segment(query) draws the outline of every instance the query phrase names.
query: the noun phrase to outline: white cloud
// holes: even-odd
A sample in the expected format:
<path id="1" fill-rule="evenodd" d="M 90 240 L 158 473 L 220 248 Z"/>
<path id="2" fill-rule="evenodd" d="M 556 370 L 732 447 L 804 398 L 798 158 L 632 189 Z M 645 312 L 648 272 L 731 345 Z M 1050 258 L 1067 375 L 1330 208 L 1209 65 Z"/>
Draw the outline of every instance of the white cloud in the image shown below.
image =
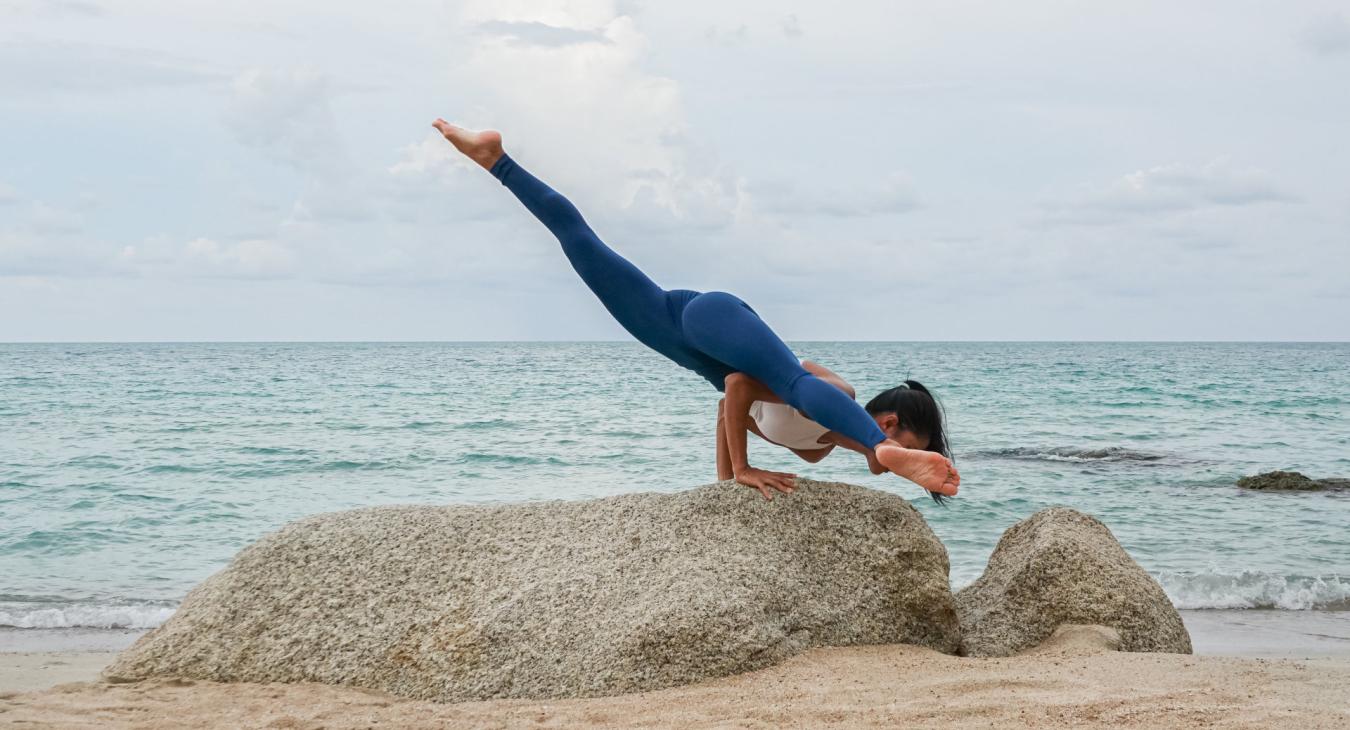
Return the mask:
<path id="1" fill-rule="evenodd" d="M 284 246 L 268 240 L 245 240 L 223 245 L 215 240 L 204 238 L 197 238 L 184 245 L 185 264 L 201 272 L 250 278 L 265 278 L 285 275 L 294 271 L 297 263 L 296 255 Z"/>
<path id="2" fill-rule="evenodd" d="M 159 235 L 146 238 L 138 243 L 123 246 L 104 260 L 105 266 L 97 272 L 103 276 L 118 275 L 157 278 L 209 278 L 264 279 L 288 277 L 296 272 L 300 262 L 297 253 L 284 244 L 264 239 L 249 239 L 227 242 L 203 237 L 182 241 Z"/>
<path id="3" fill-rule="evenodd" d="M 0 15 L 33 16 L 88 16 L 95 17 L 104 15 L 107 11 L 102 5 L 88 0 L 0 0 Z"/>
<path id="4" fill-rule="evenodd" d="M 731 28 L 722 29 L 716 26 L 708 26 L 704 33 L 705 39 L 710 43 L 723 46 L 731 47 L 743 45 L 750 39 L 750 30 L 748 25 L 741 24 Z"/>
<path id="5" fill-rule="evenodd" d="M 21 276 L 70 276 L 79 277 L 110 270 L 111 254 L 96 241 L 73 233 L 54 234 L 19 230 L 0 230 L 0 276 L 8 277 Z"/>
<path id="6" fill-rule="evenodd" d="M 620 14 L 612 2 L 552 2 L 524 3 L 470 2 L 463 8 L 466 25 L 476 31 L 465 55 L 455 61 L 456 97 L 476 100 L 475 108 L 450 111 L 446 117 L 469 126 L 496 126 L 503 131 L 507 148 L 521 163 L 568 194 L 619 212 L 617 218 L 642 228 L 646 224 L 706 228 L 732 223 L 740 201 L 735 178 L 722 169 L 711 151 L 692 143 L 677 81 L 652 73 L 644 67 L 650 43 L 631 17 Z M 529 42 L 516 29 L 528 26 L 536 38 L 544 26 L 594 37 L 598 41 L 562 44 Z M 487 32 L 494 28 L 511 30 L 507 34 Z"/>
<path id="7" fill-rule="evenodd" d="M 555 46 L 567 46 L 588 43 L 608 44 L 610 40 L 599 30 L 564 27 L 550 25 L 540 22 L 513 22 L 501 20 L 493 20 L 479 24 L 477 28 L 488 35 L 495 36 L 528 45 Z"/>
<path id="8" fill-rule="evenodd" d="M 1106 187 L 1087 191 L 1064 201 L 1044 205 L 1042 223 L 1099 225 L 1116 223 L 1133 218 L 1179 213 L 1217 207 L 1237 207 L 1268 203 L 1293 202 L 1295 198 L 1281 189 L 1266 172 L 1256 168 L 1239 167 L 1225 157 L 1200 165 L 1173 163 L 1128 173 Z"/>
<path id="9" fill-rule="evenodd" d="M 42 200 L 26 199 L 16 190 L 0 182 L 0 207 L 8 216 L 11 233 L 44 236 L 66 236 L 81 232 L 84 227 L 84 210 L 91 206 L 87 199 L 77 197 L 73 206 L 52 204 Z"/>
<path id="10" fill-rule="evenodd" d="M 135 0 L 96 6 L 76 0 L 0 0 L 0 180 L 0 291 L 46 276 L 78 301 L 47 293 L 23 329 L 0 320 L 0 331 L 55 338 L 91 332 L 88 312 L 106 313 L 107 336 L 293 336 L 386 337 L 395 318 L 404 337 L 623 337 L 572 274 L 550 238 L 499 184 L 460 157 L 426 125 L 434 117 L 503 130 L 509 152 L 578 205 L 605 239 L 665 285 L 735 290 L 765 312 L 779 311 L 788 337 L 1331 337 L 1346 333 L 1325 296 L 1342 296 L 1350 150 L 1337 123 L 1350 113 L 1339 83 L 1347 12 L 1323 0 L 1281 6 L 1147 3 L 1065 18 L 1060 7 L 1035 0 L 1005 9 L 934 3 L 897 13 L 889 3 L 855 2 L 844 10 L 800 3 L 619 0 L 418 0 L 395 13 L 384 7 L 289 0 L 241 5 Z M 191 331 L 156 313 L 159 302 L 200 291 L 265 291 L 276 299 L 228 314 L 211 296 L 192 303 Z M 318 304 L 358 300 L 385 304 L 366 329 Z M 309 319 L 288 329 L 266 311 L 295 304 L 297 290 L 311 293 Z M 437 308 L 402 307 L 424 294 Z M 907 314 L 897 329 L 888 302 Z M 150 305 L 128 309 L 129 291 Z M 551 304 L 524 312 L 521 300 Z"/>
<path id="11" fill-rule="evenodd" d="M 1305 48 L 1318 55 L 1327 56 L 1350 51 L 1350 23 L 1342 13 L 1331 13 L 1314 18 L 1305 25 L 1298 35 L 1299 40 Z"/>
<path id="12" fill-rule="evenodd" d="M 72 93 L 106 95 L 137 89 L 220 83 L 225 77 L 202 61 L 153 50 L 79 42 L 44 39 L 6 38 L 0 45 L 0 92 L 13 95 L 47 95 L 53 93 Z"/>
<path id="13" fill-rule="evenodd" d="M 456 150 L 440 133 L 433 130 L 427 133 L 422 141 L 405 146 L 399 152 L 399 160 L 387 168 L 390 174 L 396 176 L 444 176 L 472 169 L 479 169 L 477 165 Z"/>
<path id="14" fill-rule="evenodd" d="M 750 188 L 753 209 L 784 217 L 817 216 L 841 218 L 858 218 L 907 212 L 920 208 L 920 200 L 912 182 L 906 175 L 895 173 L 856 186 L 844 187 L 832 182 L 816 182 L 808 187 L 784 181 L 753 183 Z"/>
<path id="15" fill-rule="evenodd" d="M 31 204 L 29 224 L 29 229 L 41 235 L 61 235 L 77 233 L 83 229 L 83 218 L 79 213 L 61 208 L 39 201 L 35 201 Z"/>
<path id="16" fill-rule="evenodd" d="M 271 69 L 253 68 L 238 74 L 233 81 L 231 103 L 227 113 L 227 123 L 239 141 L 263 152 L 278 161 L 306 170 L 328 167 L 340 154 L 335 137 L 334 119 L 331 106 L 332 84 L 326 75 L 314 69 Z"/>
<path id="17" fill-rule="evenodd" d="M 226 278 L 249 279 L 280 278 L 295 275 L 301 262 L 297 253 L 288 246 L 271 240 L 255 239 L 225 242 L 207 238 L 197 238 L 186 242 L 162 235 L 150 236 L 136 243 L 121 245 L 79 234 L 77 230 L 65 230 L 56 235 L 49 231 L 0 231 L 0 271 L 4 277 L 31 276 L 142 278 L 159 279 Z"/>

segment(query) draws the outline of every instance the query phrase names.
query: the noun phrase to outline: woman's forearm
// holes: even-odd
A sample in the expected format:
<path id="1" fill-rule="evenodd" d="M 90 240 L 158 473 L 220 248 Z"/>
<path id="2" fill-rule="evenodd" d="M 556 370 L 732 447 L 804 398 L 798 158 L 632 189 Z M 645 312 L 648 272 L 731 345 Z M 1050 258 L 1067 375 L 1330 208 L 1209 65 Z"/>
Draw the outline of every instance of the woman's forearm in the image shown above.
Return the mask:
<path id="1" fill-rule="evenodd" d="M 869 470 L 874 474 L 882 474 L 889 470 L 876 459 L 875 449 L 867 447 L 853 439 L 836 432 L 830 432 L 828 438 L 835 444 L 864 455 L 868 462 Z"/>
<path id="2" fill-rule="evenodd" d="M 734 475 L 726 435 L 725 400 L 719 400 L 716 428 L 716 461 L 718 480 L 724 480 L 732 479 Z"/>
<path id="3" fill-rule="evenodd" d="M 830 432 L 829 439 L 834 443 L 845 448 L 865 455 L 872 454 L 874 450 L 865 446 L 859 442 L 844 435 L 836 432 Z"/>
<path id="4" fill-rule="evenodd" d="M 730 467 L 734 474 L 749 468 L 748 457 L 748 412 L 753 399 L 746 388 L 735 385 L 729 385 L 726 390 L 725 419 L 725 434 Z"/>

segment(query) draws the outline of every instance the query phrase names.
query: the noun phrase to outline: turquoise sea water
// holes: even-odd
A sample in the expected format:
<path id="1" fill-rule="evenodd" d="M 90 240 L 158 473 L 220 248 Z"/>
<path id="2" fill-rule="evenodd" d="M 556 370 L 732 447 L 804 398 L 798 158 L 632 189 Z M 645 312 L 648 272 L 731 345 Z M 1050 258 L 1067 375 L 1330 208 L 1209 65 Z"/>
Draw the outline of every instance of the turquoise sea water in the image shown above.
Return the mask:
<path id="1" fill-rule="evenodd" d="M 289 520 L 312 513 L 379 504 L 579 499 L 635 491 L 670 491 L 714 481 L 713 432 L 717 394 L 702 380 L 632 343 L 371 344 L 0 344 L 0 627 L 146 627 L 162 621 L 191 586 L 223 566 L 240 547 Z M 963 480 L 961 496 L 944 509 L 895 476 L 871 476 L 860 457 L 842 451 L 813 466 L 761 441 L 750 448 L 754 464 L 889 490 L 912 499 L 950 550 L 955 588 L 977 577 L 1001 533 L 1016 521 L 1050 505 L 1069 505 L 1100 517 L 1182 608 L 1344 609 L 1350 607 L 1350 494 L 1269 494 L 1242 492 L 1232 482 L 1242 475 L 1283 467 L 1316 476 L 1350 476 L 1350 344 L 795 343 L 799 355 L 823 362 L 869 395 L 908 376 L 927 382 L 944 402 Z"/>

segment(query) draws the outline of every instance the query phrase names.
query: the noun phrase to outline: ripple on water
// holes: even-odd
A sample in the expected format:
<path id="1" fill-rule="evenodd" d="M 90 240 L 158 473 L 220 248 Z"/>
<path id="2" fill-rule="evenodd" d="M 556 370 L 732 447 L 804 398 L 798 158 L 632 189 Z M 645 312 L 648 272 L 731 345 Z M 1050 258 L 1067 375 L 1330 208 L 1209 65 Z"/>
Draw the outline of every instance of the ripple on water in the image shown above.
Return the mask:
<path id="1" fill-rule="evenodd" d="M 270 455 L 310 455 L 314 452 L 310 449 L 283 447 L 242 446 L 234 449 L 235 452 L 243 454 L 267 456 Z"/>
<path id="2" fill-rule="evenodd" d="M 207 471 L 209 467 L 201 466 L 196 466 L 174 463 L 167 464 L 157 464 L 146 467 L 140 470 L 141 473 L 150 474 L 192 474 L 201 473 Z"/>
<path id="3" fill-rule="evenodd" d="M 495 418 L 497 419 L 486 419 L 469 421 L 457 424 L 454 427 L 458 429 L 474 431 L 475 430 L 486 430 L 515 428 L 521 425 L 506 419 Z"/>

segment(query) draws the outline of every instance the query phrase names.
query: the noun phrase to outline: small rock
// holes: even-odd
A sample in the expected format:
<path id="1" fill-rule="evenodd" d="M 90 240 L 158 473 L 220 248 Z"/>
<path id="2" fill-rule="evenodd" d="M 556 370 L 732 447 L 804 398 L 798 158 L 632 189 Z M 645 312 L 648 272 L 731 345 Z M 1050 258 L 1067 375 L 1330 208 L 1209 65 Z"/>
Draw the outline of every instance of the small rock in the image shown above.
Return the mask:
<path id="1" fill-rule="evenodd" d="M 1116 651 L 1121 648 L 1121 638 L 1119 632 L 1108 626 L 1072 624 L 1060 624 L 1050 637 L 1038 645 L 1021 653 L 1028 656 L 1054 655 L 1081 656 Z"/>
<path id="2" fill-rule="evenodd" d="M 1350 489 L 1350 479 L 1331 478 L 1323 479 L 1312 479 L 1298 472 L 1276 470 L 1242 478 L 1237 481 L 1237 486 L 1246 489 L 1266 491 L 1321 491 Z"/>
<path id="3" fill-rule="evenodd" d="M 1052 508 L 1037 513 L 1006 530 L 991 557 L 986 571 L 975 583 L 957 592 L 955 600 L 963 631 L 962 653 L 970 657 L 1009 656 L 1041 644 L 1063 624 L 1088 624 L 1108 627 L 1119 633 L 1119 646 L 1123 651 L 1192 653 L 1190 639 L 1179 615 L 1160 586 L 1122 548 L 1106 526 L 1094 518 L 1068 508 Z"/>

